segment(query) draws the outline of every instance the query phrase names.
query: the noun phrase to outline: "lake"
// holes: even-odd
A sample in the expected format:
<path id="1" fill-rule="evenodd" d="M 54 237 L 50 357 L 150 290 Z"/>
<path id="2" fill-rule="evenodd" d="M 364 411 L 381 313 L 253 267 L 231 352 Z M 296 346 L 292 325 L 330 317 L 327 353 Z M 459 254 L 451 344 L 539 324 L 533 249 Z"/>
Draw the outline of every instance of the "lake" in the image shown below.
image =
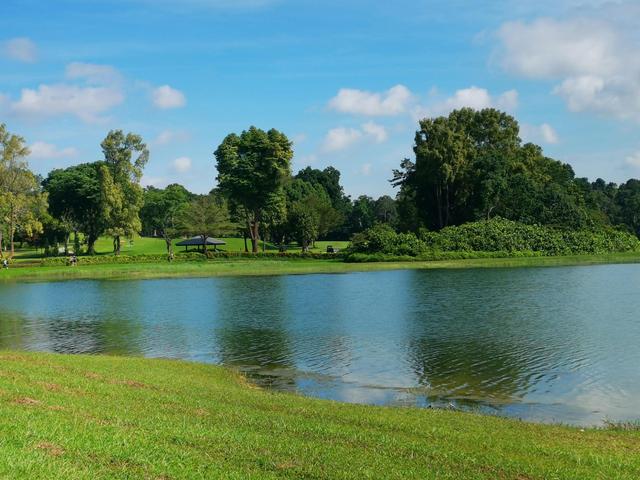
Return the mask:
<path id="1" fill-rule="evenodd" d="M 118 281 L 72 281 L 41 283 L 0 283 L 0 348 L 75 353 L 95 353 L 176 358 L 235 366 L 262 386 L 340 401 L 387 405 L 453 407 L 511 416 L 533 421 L 596 425 L 606 420 L 640 420 L 640 265 L 606 265 L 585 267 L 451 270 L 407 270 L 343 274 Z"/>

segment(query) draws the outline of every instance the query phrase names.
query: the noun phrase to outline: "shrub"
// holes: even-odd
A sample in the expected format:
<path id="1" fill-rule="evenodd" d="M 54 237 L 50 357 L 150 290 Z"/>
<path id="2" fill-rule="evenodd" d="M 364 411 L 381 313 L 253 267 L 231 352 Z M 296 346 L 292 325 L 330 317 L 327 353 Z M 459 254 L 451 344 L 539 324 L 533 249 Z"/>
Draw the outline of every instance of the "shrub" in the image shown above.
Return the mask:
<path id="1" fill-rule="evenodd" d="M 257 258 L 271 260 L 323 259 L 329 260 L 343 257 L 343 253 L 331 254 L 327 253 L 305 252 L 262 252 L 258 253 L 234 252 L 210 252 L 206 255 L 195 252 L 180 252 L 175 255 L 173 262 L 177 263 L 192 262 L 203 262 L 230 259 L 252 259 Z M 162 263 L 167 261 L 167 254 L 142 254 L 140 255 L 110 255 L 82 256 L 78 257 L 78 265 L 121 264 Z M 69 261 L 68 257 L 43 258 L 40 265 L 47 266 L 56 266 L 67 265 Z"/>
<path id="2" fill-rule="evenodd" d="M 355 236 L 346 259 L 348 261 L 375 261 L 371 255 L 383 255 L 385 260 L 395 259 L 401 256 L 422 260 L 448 259 L 455 258 L 477 258 L 481 255 L 497 257 L 586 254 L 601 254 L 619 252 L 640 251 L 640 240 L 630 233 L 614 229 L 580 230 L 561 229 L 537 225 L 530 225 L 503 219 L 497 218 L 491 220 L 481 221 L 445 228 L 438 232 L 422 230 L 416 235 L 409 233 L 395 233 L 389 226 L 378 225 Z"/>

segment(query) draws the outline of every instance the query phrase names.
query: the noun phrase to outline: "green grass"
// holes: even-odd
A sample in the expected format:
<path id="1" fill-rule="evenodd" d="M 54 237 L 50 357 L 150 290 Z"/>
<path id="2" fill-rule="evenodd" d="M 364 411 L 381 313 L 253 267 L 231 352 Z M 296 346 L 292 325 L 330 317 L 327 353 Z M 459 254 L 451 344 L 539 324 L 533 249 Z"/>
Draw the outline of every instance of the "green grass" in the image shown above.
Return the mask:
<path id="1" fill-rule="evenodd" d="M 182 263 L 177 262 L 88 265 L 80 265 L 76 267 L 61 266 L 39 267 L 14 267 L 7 270 L 0 270 L 0 281 L 33 280 L 37 281 L 71 279 L 129 279 L 224 276 L 235 275 L 263 275 L 359 272 L 368 271 L 408 269 L 502 268 L 572 266 L 618 263 L 640 263 L 640 253 L 618 253 L 620 254 L 543 257 L 487 258 L 421 262 L 344 263 L 339 260 L 241 258 Z"/>
<path id="2" fill-rule="evenodd" d="M 160 238 L 142 237 L 137 236 L 131 241 L 123 239 L 121 245 L 121 254 L 126 255 L 159 254 L 166 254 L 166 245 L 164 240 Z M 42 249 L 38 250 L 34 248 L 25 246 L 16 250 L 14 261 L 20 263 L 31 261 L 35 259 L 42 258 L 43 254 Z M 220 250 L 234 252 L 244 251 L 244 242 L 242 238 L 224 238 L 226 245 L 220 247 Z M 96 252 L 101 255 L 111 254 L 113 251 L 112 237 L 101 237 L 96 243 Z M 348 241 L 318 241 L 313 249 L 312 247 L 311 252 L 325 252 L 328 244 L 340 249 L 345 249 L 349 243 Z M 265 251 L 277 251 L 279 248 L 267 242 L 265 246 Z M 291 245 L 287 247 L 287 251 L 292 252 L 299 251 L 302 249 L 296 245 Z M 178 247 L 175 245 L 183 239 L 176 239 L 174 242 L 174 247 L 177 252 L 183 251 L 185 247 Z M 251 243 L 248 239 L 248 245 L 251 249 Z M 262 242 L 260 242 L 260 249 L 262 252 Z"/>
<path id="3" fill-rule="evenodd" d="M 451 411 L 350 405 L 261 390 L 250 385 L 239 375 L 220 367 L 174 361 L 131 358 L 0 352 L 0 477 L 15 479 L 87 479 L 104 478 L 159 479 L 270 479 L 274 478 L 355 479 L 626 479 L 640 479 L 640 432 L 636 430 L 582 430 L 575 428 L 524 423 L 516 420 Z"/>

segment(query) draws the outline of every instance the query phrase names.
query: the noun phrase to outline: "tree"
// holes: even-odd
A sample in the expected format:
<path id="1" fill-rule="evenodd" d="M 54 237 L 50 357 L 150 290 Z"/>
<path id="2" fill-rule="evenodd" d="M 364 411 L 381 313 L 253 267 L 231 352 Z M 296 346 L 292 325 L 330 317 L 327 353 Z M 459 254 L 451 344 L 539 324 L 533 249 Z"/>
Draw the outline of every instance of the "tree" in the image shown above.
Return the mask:
<path id="1" fill-rule="evenodd" d="M 585 199 L 584 186 L 577 180 L 570 166 L 544 156 L 540 147 L 532 144 L 521 144 L 518 122 L 512 117 L 494 109 L 475 110 L 464 108 L 451 112 L 448 116 L 421 120 L 415 139 L 415 162 L 405 159 L 394 173 L 392 184 L 401 188 L 397 198 L 400 216 L 399 225 L 401 229 L 416 229 L 422 226 L 438 230 L 444 227 L 497 216 L 521 222 L 576 227 L 585 227 L 601 220 L 590 212 Z"/>
<path id="2" fill-rule="evenodd" d="M 329 166 L 323 170 L 315 169 L 308 167 L 299 171 L 295 178 L 321 188 L 326 194 L 333 208 L 331 211 L 326 210 L 332 224 L 328 230 L 321 227 L 319 233 L 320 237 L 329 236 L 333 238 L 347 238 L 349 233 L 345 221 L 349 216 L 351 212 L 352 206 L 350 198 L 344 194 L 343 188 L 340 184 L 340 173 L 336 168 Z M 327 222 L 321 220 L 321 224 L 326 224 Z"/>
<path id="3" fill-rule="evenodd" d="M 105 160 L 101 172 L 103 194 L 108 205 L 107 211 L 108 231 L 114 238 L 114 253 L 119 255 L 121 246 L 121 236 L 131 237 L 135 233 L 141 231 L 141 224 L 139 213 L 143 203 L 143 192 L 140 182 L 143 170 L 149 158 L 149 152 L 141 137 L 132 133 L 124 134 L 122 130 L 111 130 L 101 144 Z"/>
<path id="4" fill-rule="evenodd" d="M 148 187 L 144 192 L 144 204 L 140 212 L 143 232 L 149 235 L 158 235 L 162 236 L 166 243 L 167 253 L 172 254 L 172 241 L 180 231 L 181 217 L 193 197 L 194 196 L 182 186 L 177 184 L 172 184 L 163 189 L 158 189 L 154 187 Z"/>
<path id="5" fill-rule="evenodd" d="M 375 212 L 376 220 L 382 223 L 386 223 L 394 227 L 397 223 L 397 219 L 398 215 L 397 210 L 396 201 L 388 195 L 385 195 L 378 198 L 375 202 L 374 208 Z"/>
<path id="6" fill-rule="evenodd" d="M 635 179 L 631 179 L 619 186 L 616 202 L 620 209 L 618 221 L 626 226 L 637 235 L 640 236 L 640 180 Z"/>
<path id="7" fill-rule="evenodd" d="M 266 132 L 255 127 L 251 127 L 239 135 L 231 134 L 226 137 L 214 153 L 217 162 L 218 180 L 219 188 L 229 200 L 233 210 L 244 212 L 244 220 L 251 239 L 253 253 L 258 252 L 261 222 L 267 219 L 275 209 L 281 209 L 284 202 L 283 185 L 290 176 L 290 164 L 293 154 L 291 141 L 282 133 L 274 129 Z"/>
<path id="8" fill-rule="evenodd" d="M 307 203 L 300 201 L 296 201 L 290 207 L 288 214 L 288 221 L 291 234 L 300 246 L 304 252 L 308 251 L 310 246 L 318 236 L 319 232 L 320 218 L 319 212 Z"/>
<path id="9" fill-rule="evenodd" d="M 231 222 L 226 200 L 222 197 L 213 193 L 206 195 L 200 195 L 196 197 L 180 211 L 181 223 L 180 230 L 187 235 L 198 235 L 202 237 L 204 244 L 208 237 L 216 235 L 223 235 L 234 232 L 237 228 L 235 224 Z M 206 251 L 206 243 L 202 248 Z"/>
<path id="10" fill-rule="evenodd" d="M 43 186 L 49 197 L 49 212 L 66 226 L 68 232 L 74 232 L 76 240 L 75 254 L 79 253 L 78 248 L 78 232 L 84 233 L 87 244 L 87 253 L 91 255 L 95 254 L 95 243 L 108 227 L 108 220 L 107 215 L 108 203 L 104 197 L 101 175 L 104 166 L 103 162 L 95 162 L 82 164 L 63 169 L 52 170 L 44 181 Z"/>
<path id="11" fill-rule="evenodd" d="M 376 220 L 375 209 L 375 202 L 370 196 L 362 195 L 353 202 L 353 207 L 348 222 L 350 228 L 352 233 L 357 233 L 367 229 L 374 225 Z"/>
<path id="12" fill-rule="evenodd" d="M 10 257 L 14 257 L 15 249 L 15 238 L 16 232 L 21 231 L 27 236 L 31 236 L 36 232 L 42 232 L 43 227 L 39 217 L 40 212 L 46 208 L 46 197 L 40 191 L 37 177 L 31 172 L 25 159 L 30 153 L 22 137 L 9 133 L 4 124 L 0 124 L 0 213 L 2 224 L 0 231 L 0 255 L 2 255 L 3 231 L 8 234 L 10 246 Z"/>

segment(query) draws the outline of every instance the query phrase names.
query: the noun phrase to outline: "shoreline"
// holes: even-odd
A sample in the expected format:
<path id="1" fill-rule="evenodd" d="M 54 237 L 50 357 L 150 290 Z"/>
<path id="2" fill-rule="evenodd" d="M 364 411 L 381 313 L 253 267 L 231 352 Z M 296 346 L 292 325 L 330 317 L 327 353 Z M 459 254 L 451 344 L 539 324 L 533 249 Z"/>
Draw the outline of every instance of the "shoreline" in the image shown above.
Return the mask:
<path id="1" fill-rule="evenodd" d="M 5 371 L 0 377 L 0 433 L 3 455 L 0 459 L 0 475 L 15 478 L 308 478 L 560 478 L 638 478 L 640 474 L 640 430 L 620 428 L 598 429 L 529 423 L 502 417 L 446 410 L 356 405 L 269 391 L 256 387 L 232 370 L 218 366 L 172 360 L 132 357 L 69 355 L 8 351 L 0 351 L 0 363 Z"/>
<path id="2" fill-rule="evenodd" d="M 0 271 L 0 282 L 25 281 L 49 281 L 83 279 L 111 279 L 115 280 L 130 279 L 190 278 L 203 277 L 232 276 L 292 275 L 307 274 L 328 274 L 413 269 L 427 270 L 432 269 L 510 268 L 555 267 L 640 263 L 640 253 L 533 257 L 483 258 L 471 259 L 391 262 L 347 263 L 339 260 L 291 259 L 239 259 L 176 263 L 135 263 L 82 265 L 81 260 L 79 266 L 53 266 L 15 267 Z"/>

